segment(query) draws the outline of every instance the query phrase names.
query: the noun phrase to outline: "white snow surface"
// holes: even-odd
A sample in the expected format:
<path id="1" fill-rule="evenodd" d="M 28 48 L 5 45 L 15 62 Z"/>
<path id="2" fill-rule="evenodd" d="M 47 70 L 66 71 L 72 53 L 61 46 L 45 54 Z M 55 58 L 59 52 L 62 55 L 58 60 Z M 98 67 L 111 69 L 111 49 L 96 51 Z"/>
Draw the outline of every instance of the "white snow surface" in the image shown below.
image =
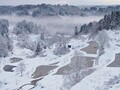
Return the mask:
<path id="1" fill-rule="evenodd" d="M 111 85 L 106 83 L 115 77 L 119 77 L 120 73 L 120 67 L 107 67 L 107 65 L 108 65 L 114 61 L 115 59 L 115 54 L 120 53 L 120 46 L 119 48 L 120 42 L 120 31 L 114 31 L 108 30 L 107 32 L 110 38 L 110 47 L 105 49 L 105 53 L 104 54 L 100 56 L 99 62 L 97 66 L 97 70 L 93 73 L 90 75 L 86 77 L 79 83 L 72 87 L 71 90 L 120 90 L 120 82 L 117 83 L 119 84 Z M 114 81 L 115 80 L 111 81 L 114 82 Z"/>
<path id="2" fill-rule="evenodd" d="M 32 75 L 36 68 L 41 65 L 49 65 L 54 63 L 59 62 L 57 65 L 58 67 L 52 70 L 47 74 L 49 75 L 44 76 L 42 80 L 38 81 L 36 86 L 31 90 L 61 90 L 61 88 L 63 84 L 63 75 L 54 75 L 58 70 L 60 68 L 64 66 L 65 66 L 71 62 L 71 58 L 73 57 L 74 53 L 75 50 L 79 50 L 83 48 L 88 46 L 89 44 L 86 42 L 90 41 L 86 39 L 85 41 L 78 39 L 79 40 L 74 39 L 70 39 L 72 40 L 68 43 L 73 47 L 71 48 L 69 53 L 60 57 L 57 56 L 53 54 L 53 49 L 54 47 L 50 49 L 47 48 L 46 51 L 46 56 L 44 57 L 38 57 L 40 56 L 33 58 L 26 57 L 33 54 L 33 52 L 27 49 L 22 49 L 17 46 L 16 47 L 17 39 L 16 41 L 16 36 L 12 35 L 12 36 L 14 39 L 14 48 L 13 52 L 16 54 L 9 56 L 11 57 L 3 58 L 2 59 L 0 66 L 0 81 L 5 82 L 1 85 L 0 86 L 0 90 L 16 90 L 23 85 L 28 84 L 21 89 L 22 90 L 28 90 L 35 86 L 29 84 L 32 80 L 34 80 L 31 75 Z M 81 80 L 81 82 L 72 87 L 71 90 L 120 90 L 120 83 L 113 85 L 111 89 L 109 85 L 106 85 L 106 82 L 110 80 L 110 79 L 120 75 L 120 68 L 118 67 L 108 67 L 106 66 L 113 62 L 115 58 L 115 54 L 120 53 L 120 47 L 116 45 L 120 45 L 120 31 L 109 31 L 111 30 L 107 31 L 107 32 L 110 38 L 110 47 L 105 49 L 105 53 L 100 57 L 98 65 L 94 67 L 98 69 L 93 73 Z M 6 72 L 2 69 L 4 65 L 13 65 L 17 66 L 20 62 L 15 63 L 10 63 L 9 59 L 12 57 L 19 57 L 24 59 L 21 62 L 24 62 L 26 66 L 26 70 L 24 73 L 23 77 L 21 77 L 18 75 L 16 75 L 16 72 Z M 88 56 L 95 57 L 98 55 L 96 54 L 88 54 L 84 52 L 85 54 L 83 55 Z M 85 35 L 84 37 L 86 37 Z M 35 37 L 34 39 L 36 39 Z M 82 50 L 81 52 L 83 52 Z M 8 84 L 5 84 L 6 83 Z"/>

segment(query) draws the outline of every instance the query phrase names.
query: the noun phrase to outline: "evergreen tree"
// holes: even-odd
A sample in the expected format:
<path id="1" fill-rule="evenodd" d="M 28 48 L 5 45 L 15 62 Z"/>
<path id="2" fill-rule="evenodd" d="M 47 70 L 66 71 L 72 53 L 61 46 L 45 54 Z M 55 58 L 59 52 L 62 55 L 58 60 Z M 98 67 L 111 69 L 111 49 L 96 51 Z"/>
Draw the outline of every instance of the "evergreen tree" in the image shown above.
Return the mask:
<path id="1" fill-rule="evenodd" d="M 75 26 L 75 35 L 78 35 L 79 33 L 78 28 L 79 27 Z"/>
<path id="2" fill-rule="evenodd" d="M 35 55 L 39 55 L 41 53 L 42 49 L 39 42 L 38 43 L 36 47 L 35 54 Z"/>

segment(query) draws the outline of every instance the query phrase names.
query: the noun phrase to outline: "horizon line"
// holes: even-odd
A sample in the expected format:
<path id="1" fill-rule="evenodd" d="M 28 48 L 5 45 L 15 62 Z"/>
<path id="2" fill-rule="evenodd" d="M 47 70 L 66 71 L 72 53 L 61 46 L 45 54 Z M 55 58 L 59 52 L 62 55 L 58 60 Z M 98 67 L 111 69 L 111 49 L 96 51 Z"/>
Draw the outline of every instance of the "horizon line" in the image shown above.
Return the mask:
<path id="1" fill-rule="evenodd" d="M 77 4 L 54 4 L 44 3 L 38 4 L 40 3 L 36 4 L 24 4 L 12 5 L 6 5 L 8 4 L 4 5 L 0 5 L 1 6 L 18 6 L 22 5 L 20 6 L 25 5 L 36 5 L 34 6 L 39 5 L 45 4 L 48 5 L 61 5 L 62 7 L 62 5 L 75 6 L 118 6 L 120 4 L 92 4 L 88 5 L 87 3 L 87 5 Z"/>

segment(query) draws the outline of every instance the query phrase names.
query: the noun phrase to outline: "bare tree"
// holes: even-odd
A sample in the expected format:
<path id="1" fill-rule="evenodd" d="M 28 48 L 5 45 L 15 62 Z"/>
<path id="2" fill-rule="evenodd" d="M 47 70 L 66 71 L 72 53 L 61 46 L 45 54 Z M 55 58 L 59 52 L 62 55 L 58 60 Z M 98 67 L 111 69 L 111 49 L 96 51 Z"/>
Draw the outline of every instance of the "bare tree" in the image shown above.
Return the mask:
<path id="1" fill-rule="evenodd" d="M 23 72 L 25 72 L 26 68 L 25 64 L 22 62 L 20 63 L 19 64 L 16 70 L 17 74 L 20 74 L 21 78 L 23 76 Z"/>
<path id="2" fill-rule="evenodd" d="M 77 54 L 75 51 L 75 54 L 71 61 L 72 61 L 72 64 L 70 66 L 70 70 L 65 72 L 66 74 L 64 76 L 64 81 L 63 88 L 71 89 L 69 88 L 76 84 L 80 82 L 80 81 L 83 77 L 82 73 L 80 72 L 87 67 L 87 64 L 84 56 L 81 55 L 83 54 L 81 54 L 77 52 Z"/>

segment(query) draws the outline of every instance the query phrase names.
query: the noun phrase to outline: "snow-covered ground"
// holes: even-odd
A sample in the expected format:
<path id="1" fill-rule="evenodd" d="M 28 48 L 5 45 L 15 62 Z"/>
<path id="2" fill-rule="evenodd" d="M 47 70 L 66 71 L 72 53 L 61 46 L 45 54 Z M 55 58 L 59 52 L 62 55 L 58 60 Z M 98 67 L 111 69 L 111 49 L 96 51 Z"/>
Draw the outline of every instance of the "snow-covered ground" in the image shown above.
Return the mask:
<path id="1" fill-rule="evenodd" d="M 120 46 L 119 48 L 120 42 L 120 31 L 112 31 L 111 30 L 107 31 L 107 32 L 110 38 L 110 48 L 106 48 L 105 51 L 105 53 L 99 58 L 99 62 L 97 66 L 97 70 L 93 73 L 85 78 L 79 83 L 74 86 L 73 86 L 71 90 L 120 90 L 120 80 L 119 82 L 120 76 L 120 67 L 107 67 L 107 65 L 108 65 L 114 61 L 115 59 L 115 54 L 120 53 Z"/>
<path id="2" fill-rule="evenodd" d="M 76 50 L 80 50 L 80 49 L 85 47 L 89 45 L 87 43 L 80 40 L 78 40 L 72 39 L 69 43 L 72 47 L 72 49 L 70 49 L 70 53 L 67 54 L 60 57 L 57 56 L 53 54 L 53 51 L 54 47 L 50 49 L 47 48 L 46 51 L 46 56 L 44 57 L 39 57 L 31 58 L 25 56 L 29 56 L 33 54 L 32 51 L 31 51 L 27 49 L 21 48 L 16 45 L 17 44 L 17 40 L 15 35 L 14 34 L 10 36 L 13 38 L 14 44 L 14 48 L 13 52 L 14 54 L 9 57 L 5 58 L 1 65 L 2 65 L 1 69 L 2 68 L 6 65 L 11 65 L 18 66 L 18 65 L 20 62 L 14 63 L 10 63 L 10 58 L 14 57 L 18 57 L 24 59 L 21 62 L 24 62 L 26 66 L 26 70 L 23 76 L 23 77 L 18 76 L 20 75 L 16 75 L 16 72 L 6 72 L 3 70 L 1 70 L 0 76 L 0 80 L 7 83 L 6 85 L 2 85 L 1 88 L 1 90 L 9 89 L 8 90 L 16 89 L 22 86 L 23 85 L 28 84 L 21 89 L 26 90 L 28 90 L 25 88 L 32 88 L 30 87 L 34 85 L 29 85 L 30 82 L 36 79 L 33 79 L 31 75 L 32 75 L 37 67 L 41 65 L 48 65 L 58 62 L 60 62 L 56 65 L 59 66 L 55 69 L 49 72 L 50 73 L 46 76 L 44 76 L 44 78 L 38 82 L 38 85 L 33 89 L 37 90 L 41 88 L 41 87 L 45 90 L 59 90 L 62 85 L 63 77 L 62 75 L 54 75 L 60 68 L 67 65 L 71 62 L 71 58 L 73 57 L 75 49 Z M 36 39 L 35 37 L 34 39 Z"/>
<path id="3" fill-rule="evenodd" d="M 86 43 L 90 41 L 87 39 L 84 40 L 84 41 L 80 39 L 71 39 L 69 43 L 68 44 L 72 46 L 69 53 L 60 57 L 53 54 L 53 51 L 54 47 L 50 48 L 52 49 L 47 48 L 46 51 L 46 56 L 44 57 L 36 57 L 32 58 L 26 57 L 33 54 L 33 52 L 27 49 L 22 49 L 17 46 L 16 47 L 17 39 L 16 41 L 16 36 L 12 35 L 11 35 L 14 39 L 14 48 L 13 53 L 15 53 L 16 54 L 9 56 L 11 57 L 3 58 L 5 60 L 1 61 L 1 63 L 2 66 L 0 68 L 2 68 L 6 65 L 11 65 L 18 66 L 19 63 L 23 61 L 26 66 L 26 70 L 24 73 L 23 77 L 21 77 L 14 72 L 6 72 L 2 69 L 0 69 L 0 79 L 3 83 L 4 82 L 1 86 L 0 84 L 0 90 L 16 90 L 18 89 L 22 86 L 21 90 L 30 90 L 28 89 L 32 88 L 32 90 L 61 90 L 62 84 L 63 86 L 63 75 L 56 75 L 56 72 L 62 67 L 68 65 L 71 61 L 72 56 L 73 58 L 74 53 L 76 50 L 80 51 L 80 50 L 81 49 L 88 46 L 90 44 Z M 111 30 L 107 31 L 107 32 L 110 38 L 110 47 L 106 48 L 104 54 L 100 56 L 99 60 L 98 65 L 92 66 L 98 69 L 97 70 L 83 79 L 82 78 L 81 82 L 72 87 L 71 90 L 120 90 L 120 83 L 119 83 L 112 85 L 108 85 L 110 80 L 120 76 L 120 68 L 118 67 L 106 67 L 115 60 L 115 55 L 116 53 L 120 53 L 120 46 L 119 48 L 120 42 L 120 32 L 118 31 L 109 31 Z M 35 71 L 38 66 L 43 65 L 50 65 L 54 63 L 58 63 L 54 66 L 58 66 L 58 67 L 48 72 L 48 75 L 42 77 L 36 78 L 32 78 L 32 75 Z M 19 57 L 23 59 L 22 61 L 15 63 L 10 63 L 10 61 L 9 59 L 13 57 Z M 98 54 L 88 54 L 85 52 L 81 51 L 81 52 L 83 52 L 85 56 L 92 57 L 97 57 Z M 30 84 L 32 80 L 41 79 L 39 78 L 44 78 L 37 82 L 37 83 L 34 88 L 34 85 Z M 84 38 L 87 38 L 87 36 L 84 36 Z"/>

